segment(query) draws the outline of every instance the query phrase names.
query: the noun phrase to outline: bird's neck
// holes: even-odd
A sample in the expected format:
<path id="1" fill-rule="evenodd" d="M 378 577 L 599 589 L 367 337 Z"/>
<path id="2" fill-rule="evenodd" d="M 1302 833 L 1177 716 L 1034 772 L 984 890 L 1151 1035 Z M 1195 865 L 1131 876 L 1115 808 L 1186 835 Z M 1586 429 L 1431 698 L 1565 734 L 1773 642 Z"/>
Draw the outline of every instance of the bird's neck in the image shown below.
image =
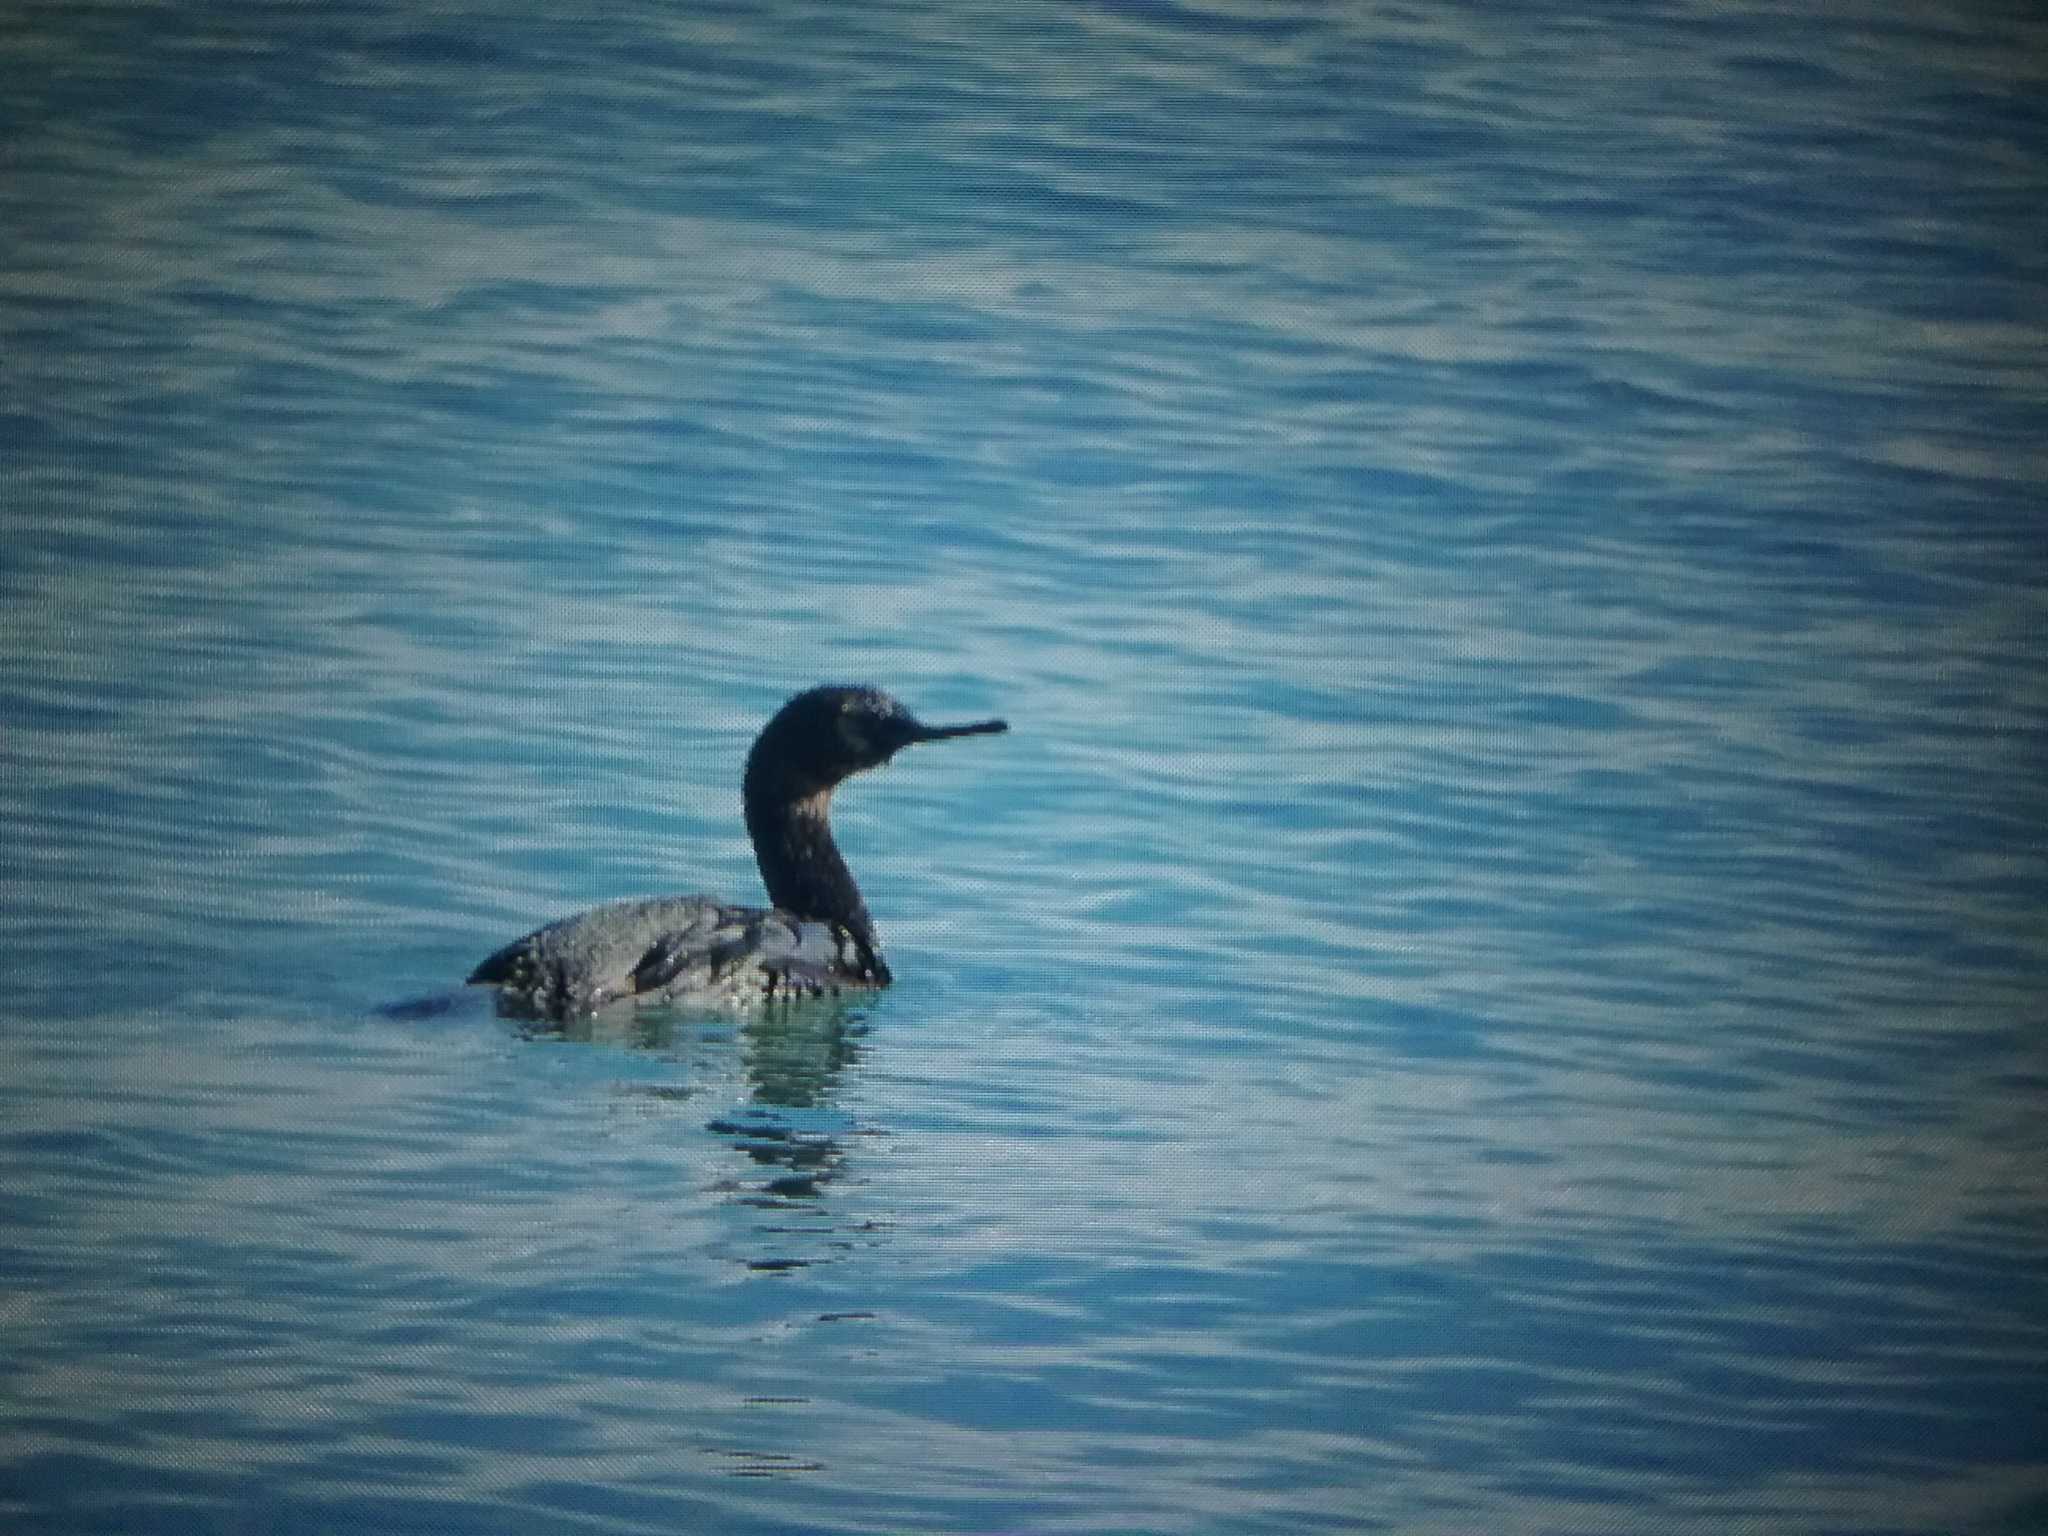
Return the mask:
<path id="1" fill-rule="evenodd" d="M 745 818 L 767 894 L 773 906 L 798 917 L 835 923 L 850 933 L 869 971 L 885 976 L 874 926 L 857 886 L 834 841 L 828 816 L 832 787 L 799 784 L 750 773 L 745 788 Z"/>

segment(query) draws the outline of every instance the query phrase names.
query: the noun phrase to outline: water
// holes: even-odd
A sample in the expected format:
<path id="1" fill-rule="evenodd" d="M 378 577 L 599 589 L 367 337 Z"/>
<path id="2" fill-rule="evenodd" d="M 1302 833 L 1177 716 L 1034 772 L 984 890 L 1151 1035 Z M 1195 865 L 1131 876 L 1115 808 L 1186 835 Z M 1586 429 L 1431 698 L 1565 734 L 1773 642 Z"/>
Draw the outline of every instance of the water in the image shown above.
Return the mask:
<path id="1" fill-rule="evenodd" d="M 0 789 L 8 998 L 0 1041 L 0 1503 L 11 1531 L 2028 1531 L 2048 1522 L 2048 1137 L 2042 1129 L 2048 727 L 2042 29 L 2016 13 L 1673 6 L 1525 17 L 1492 9 L 623 7 L 587 17 L 404 8 L 45 8 L 7 24 L 0 395 L 8 532 L 0 562 Z M 841 794 L 838 824 L 902 984 L 872 1003 L 765 1016 L 646 1016 L 537 1039 L 482 1006 L 394 1016 L 536 921 L 625 894 L 757 891 L 735 791 L 747 739 L 784 695 L 821 679 L 875 680 L 935 719 L 1008 715 L 1013 734 L 916 752 Z"/>

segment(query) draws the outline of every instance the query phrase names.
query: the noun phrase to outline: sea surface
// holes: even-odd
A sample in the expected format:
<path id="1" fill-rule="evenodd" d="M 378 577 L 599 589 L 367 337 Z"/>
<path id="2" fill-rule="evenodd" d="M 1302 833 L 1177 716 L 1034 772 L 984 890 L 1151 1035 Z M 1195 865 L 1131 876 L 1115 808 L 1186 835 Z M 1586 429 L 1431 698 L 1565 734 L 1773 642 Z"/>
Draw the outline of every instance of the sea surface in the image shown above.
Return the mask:
<path id="1" fill-rule="evenodd" d="M 0 32 L 0 1515 L 8 1533 L 1442 1533 L 2023 1533 L 2048 1524 L 2048 24 L 2022 6 L 1056 4 L 152 5 L 13 5 Z M 481 956 L 539 922 L 612 897 L 692 890 L 759 899 L 736 788 L 750 736 L 789 693 L 827 679 L 880 683 L 934 720 L 1007 716 L 1012 733 L 917 750 L 840 792 L 836 821 L 900 981 L 878 998 L 752 1014 L 629 1013 L 538 1031 L 458 985 Z"/>

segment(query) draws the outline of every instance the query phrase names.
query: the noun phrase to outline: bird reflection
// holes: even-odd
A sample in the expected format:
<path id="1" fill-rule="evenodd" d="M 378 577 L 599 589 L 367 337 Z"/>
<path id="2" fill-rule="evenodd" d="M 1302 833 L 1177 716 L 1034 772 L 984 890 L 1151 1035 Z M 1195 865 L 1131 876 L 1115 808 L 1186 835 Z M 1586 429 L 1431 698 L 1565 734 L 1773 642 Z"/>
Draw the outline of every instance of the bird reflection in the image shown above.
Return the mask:
<path id="1" fill-rule="evenodd" d="M 868 1010 L 865 999 L 858 1002 L 842 997 L 779 999 L 733 1015 L 685 1009 L 617 1009 L 560 1020 L 525 1020 L 517 1028 L 521 1038 L 624 1047 L 684 1060 L 697 1056 L 703 1048 L 737 1038 L 755 1104 L 804 1109 L 827 1102 L 842 1072 L 857 1059 Z"/>
<path id="2" fill-rule="evenodd" d="M 625 1082 L 615 1086 L 619 1095 L 676 1109 L 702 1109 L 710 1083 L 729 1075 L 716 1056 L 736 1046 L 746 1090 L 745 1099 L 710 1116 L 704 1127 L 746 1157 L 750 1170 L 716 1186 L 736 1203 L 797 1215 L 818 1211 L 846 1163 L 850 1138 L 864 1134 L 836 1104 L 841 1078 L 860 1058 L 868 1008 L 865 998 L 821 997 L 769 1001 L 736 1015 L 677 1009 L 614 1010 L 556 1021 L 526 1021 L 519 1030 L 522 1038 L 606 1045 L 657 1054 L 705 1081 Z M 776 1257 L 749 1261 L 750 1269 L 797 1268 L 813 1259 Z M 771 1233 L 832 1229 L 768 1228 Z"/>

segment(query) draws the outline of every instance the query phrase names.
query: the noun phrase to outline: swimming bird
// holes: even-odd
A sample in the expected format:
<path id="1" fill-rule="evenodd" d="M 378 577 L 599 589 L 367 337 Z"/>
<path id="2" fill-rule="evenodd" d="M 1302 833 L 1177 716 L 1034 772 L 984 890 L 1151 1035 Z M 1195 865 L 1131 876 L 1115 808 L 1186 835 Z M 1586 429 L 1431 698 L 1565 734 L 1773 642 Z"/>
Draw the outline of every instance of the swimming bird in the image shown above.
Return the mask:
<path id="1" fill-rule="evenodd" d="M 1001 718 L 941 727 L 922 724 L 895 698 L 870 686 L 820 686 L 795 695 L 768 721 L 748 753 L 743 780 L 744 817 L 771 908 L 734 905 L 697 895 L 614 902 L 542 927 L 495 952 L 470 974 L 468 983 L 498 987 L 502 1010 L 562 1020 L 620 1001 L 743 1001 L 886 987 L 894 978 L 880 951 L 873 921 L 833 838 L 827 817 L 833 791 L 846 777 L 885 763 L 906 745 L 1008 730 Z"/>

